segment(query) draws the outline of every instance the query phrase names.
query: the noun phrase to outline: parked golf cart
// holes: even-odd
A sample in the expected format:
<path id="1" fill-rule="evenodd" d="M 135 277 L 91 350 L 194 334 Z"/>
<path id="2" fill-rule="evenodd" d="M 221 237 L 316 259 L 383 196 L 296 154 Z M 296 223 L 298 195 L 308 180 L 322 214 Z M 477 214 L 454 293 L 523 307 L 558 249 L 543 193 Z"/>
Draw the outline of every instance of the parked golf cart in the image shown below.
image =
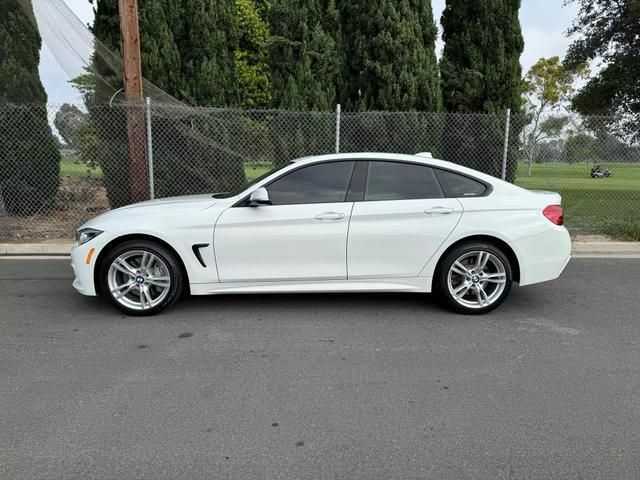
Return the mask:
<path id="1" fill-rule="evenodd" d="M 591 170 L 591 177 L 594 178 L 601 178 L 610 177 L 612 176 L 612 172 L 607 168 L 599 165 L 595 165 Z"/>

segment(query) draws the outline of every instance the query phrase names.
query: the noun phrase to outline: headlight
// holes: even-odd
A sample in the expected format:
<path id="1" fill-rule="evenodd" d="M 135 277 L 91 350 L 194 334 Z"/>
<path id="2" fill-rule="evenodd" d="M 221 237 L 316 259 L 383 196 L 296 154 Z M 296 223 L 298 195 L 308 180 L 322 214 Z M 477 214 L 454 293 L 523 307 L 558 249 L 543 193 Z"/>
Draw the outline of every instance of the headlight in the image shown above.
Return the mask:
<path id="1" fill-rule="evenodd" d="M 76 231 L 76 240 L 78 245 L 82 245 L 82 244 L 86 243 L 99 235 L 103 232 L 99 230 L 90 228 L 85 228 Z"/>

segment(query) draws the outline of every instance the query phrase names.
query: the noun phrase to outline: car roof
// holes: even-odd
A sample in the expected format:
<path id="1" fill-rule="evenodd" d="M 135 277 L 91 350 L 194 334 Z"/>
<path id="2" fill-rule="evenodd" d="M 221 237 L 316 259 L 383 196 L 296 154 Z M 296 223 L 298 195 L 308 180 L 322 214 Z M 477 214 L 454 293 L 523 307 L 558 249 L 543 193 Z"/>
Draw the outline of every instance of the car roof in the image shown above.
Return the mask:
<path id="1" fill-rule="evenodd" d="M 407 162 L 423 164 L 427 166 L 437 167 L 458 172 L 469 175 L 493 184 L 501 181 L 495 177 L 483 173 L 448 161 L 432 158 L 427 152 L 414 155 L 390 153 L 370 152 L 358 152 L 356 153 L 343 153 L 304 157 L 291 161 L 297 165 L 317 163 L 319 162 L 349 160 L 382 160 Z"/>

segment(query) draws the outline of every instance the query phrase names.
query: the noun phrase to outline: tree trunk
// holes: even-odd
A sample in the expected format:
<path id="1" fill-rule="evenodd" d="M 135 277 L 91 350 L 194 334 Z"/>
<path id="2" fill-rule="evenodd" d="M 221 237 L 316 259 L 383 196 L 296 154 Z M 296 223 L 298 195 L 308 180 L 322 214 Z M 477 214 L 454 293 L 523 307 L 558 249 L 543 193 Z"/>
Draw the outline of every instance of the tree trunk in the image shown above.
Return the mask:
<path id="1" fill-rule="evenodd" d="M 0 217 L 4 217 L 8 215 L 4 201 L 1 189 L 0 190 Z"/>

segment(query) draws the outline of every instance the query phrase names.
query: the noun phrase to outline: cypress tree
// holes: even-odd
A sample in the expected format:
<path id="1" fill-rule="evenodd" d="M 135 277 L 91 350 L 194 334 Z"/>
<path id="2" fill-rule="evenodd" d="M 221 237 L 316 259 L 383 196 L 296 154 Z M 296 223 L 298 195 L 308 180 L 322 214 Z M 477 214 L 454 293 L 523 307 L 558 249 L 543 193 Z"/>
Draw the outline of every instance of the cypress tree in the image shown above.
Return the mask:
<path id="1" fill-rule="evenodd" d="M 300 156 L 330 152 L 334 140 L 335 116 L 324 112 L 333 112 L 337 103 L 343 67 L 343 57 L 340 45 L 341 26 L 334 0 L 274 0 L 269 11 L 269 19 L 271 34 L 269 41 L 269 60 L 272 71 L 272 86 L 273 106 L 278 109 L 298 111 L 315 111 L 316 113 L 304 116 L 302 122 L 296 113 L 281 112 L 275 115 L 270 126 L 270 131 L 276 165 Z"/>
<path id="2" fill-rule="evenodd" d="M 182 8 L 182 37 L 180 43 L 180 51 L 183 65 L 182 74 L 185 84 L 184 99 L 193 105 L 210 106 L 233 106 L 239 103 L 234 53 L 238 48 L 238 39 L 234 16 L 234 0 L 184 0 Z M 153 82 L 153 74 L 149 77 Z"/>
<path id="3" fill-rule="evenodd" d="M 342 145 L 343 151 L 359 151 L 364 150 L 400 152 L 413 154 L 423 150 L 435 151 L 441 128 L 435 116 L 416 112 L 440 112 L 442 108 L 442 98 L 438 66 L 435 51 L 436 30 L 430 0 L 341 0 L 341 8 L 345 24 L 344 40 L 347 62 L 345 70 L 345 80 L 342 98 L 348 110 L 363 111 L 387 111 L 402 112 L 391 115 L 384 113 L 364 116 L 345 114 Z"/>
<path id="4" fill-rule="evenodd" d="M 509 107 L 513 113 L 519 113 L 521 106 L 521 73 L 520 58 L 524 45 L 518 16 L 521 0 L 478 0 L 471 2 L 464 0 L 448 0 L 442 18 L 444 46 L 443 58 L 440 64 L 443 87 L 444 104 L 446 111 L 458 114 L 482 113 L 491 114 L 486 116 L 448 115 L 443 146 L 445 159 L 481 170 L 495 176 L 501 175 L 504 141 L 504 114 Z M 515 177 L 516 165 L 515 153 L 518 148 L 518 138 L 522 125 L 512 124 L 509 149 L 510 155 L 507 167 L 507 179 L 512 181 Z"/>
<path id="5" fill-rule="evenodd" d="M 234 15 L 235 9 L 234 0 L 218 0 L 214 2 L 207 0 L 145 0 L 139 2 L 139 21 L 143 75 L 148 80 L 172 96 L 191 105 L 210 106 L 233 106 L 238 104 L 238 96 L 234 52 L 239 48 Z M 108 51 L 120 55 L 120 36 L 118 0 L 97 0 L 92 31 L 98 40 L 104 44 Z M 111 94 L 122 86 L 119 72 L 115 72 L 106 60 L 109 55 L 99 50 L 94 61 L 94 69 L 110 84 L 104 89 Z M 106 104 L 104 96 L 98 94 L 94 101 Z M 100 91 L 100 81 L 96 82 Z"/>
<path id="6" fill-rule="evenodd" d="M 444 102 L 446 111 L 460 113 L 503 113 L 507 108 L 511 108 L 512 112 L 519 112 L 521 105 L 521 73 L 520 59 L 524 46 L 518 14 L 522 0 L 476 0 L 472 2 L 465 0 L 448 0 L 442 17 L 443 37 L 445 44 L 441 66 L 441 71 L 444 94 Z"/>
<path id="7" fill-rule="evenodd" d="M 48 122 L 46 105 L 47 97 L 40 80 L 38 70 L 41 41 L 30 2 L 14 0 L 4 0 L 0 6 L 0 198 L 8 214 L 30 215 L 54 201 L 59 185 L 59 166 L 60 156 Z"/>
<path id="8" fill-rule="evenodd" d="M 181 74 L 182 60 L 178 46 L 181 33 L 181 26 L 178 20 L 181 15 L 180 3 L 173 0 L 151 1 L 147 0 L 143 3 L 144 7 L 140 9 L 139 15 L 142 71 L 144 76 L 152 81 L 152 83 L 164 91 L 175 97 L 179 97 L 186 87 L 184 78 Z"/>
<path id="9" fill-rule="evenodd" d="M 272 85 L 273 103 L 276 108 L 295 110 L 311 110 L 328 111 L 334 109 L 337 99 L 337 87 L 342 70 L 342 56 L 338 48 L 340 27 L 333 0 L 274 0 L 269 15 L 271 34 L 269 42 L 272 73 Z"/>
<path id="10" fill-rule="evenodd" d="M 223 107 L 239 105 L 239 97 L 235 53 L 238 47 L 234 0 L 145 0 L 139 2 L 139 20 L 143 77 L 168 94 L 190 105 Z M 228 142 L 230 128 L 226 124 L 178 107 L 161 108 L 157 105 L 153 118 L 154 173 L 157 196 L 165 196 L 228 190 L 245 181 L 244 172 L 238 159 L 217 148 L 218 144 Z M 96 156 L 103 170 L 111 206 L 119 206 L 130 202 L 130 167 L 127 153 L 126 110 L 118 106 L 110 108 L 104 106 L 115 91 L 122 87 L 121 72 L 115 71 L 109 61 L 109 53 L 98 49 L 94 59 L 94 69 L 98 75 L 94 75 L 87 100 L 94 127 L 101 141 L 101 151 Z M 117 0 L 97 0 L 93 32 L 109 51 L 120 56 L 120 32 Z"/>
<path id="11" fill-rule="evenodd" d="M 343 8 L 347 29 L 345 36 L 348 62 L 347 75 L 347 106 L 360 111 L 373 110 L 402 111 L 417 110 L 435 112 L 441 110 L 442 102 L 437 60 L 435 52 L 436 30 L 430 0 L 356 0 L 344 1 Z"/>

